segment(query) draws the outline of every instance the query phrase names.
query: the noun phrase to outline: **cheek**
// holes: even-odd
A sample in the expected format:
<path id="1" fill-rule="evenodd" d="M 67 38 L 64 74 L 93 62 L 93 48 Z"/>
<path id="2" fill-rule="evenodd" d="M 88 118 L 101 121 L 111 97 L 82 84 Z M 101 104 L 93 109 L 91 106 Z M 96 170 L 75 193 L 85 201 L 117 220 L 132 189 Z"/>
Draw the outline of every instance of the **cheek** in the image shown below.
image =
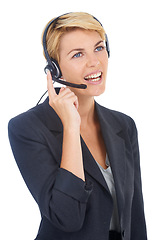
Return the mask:
<path id="1" fill-rule="evenodd" d="M 102 64 L 103 64 L 104 74 L 104 79 L 105 77 L 106 78 L 108 69 L 108 58 L 104 58 L 104 60 Z M 106 79 L 105 79 L 105 80 L 106 80 Z"/>
<path id="2" fill-rule="evenodd" d="M 80 66 L 76 64 L 77 65 L 73 64 L 61 64 L 60 67 L 62 74 L 63 78 L 68 81 L 73 81 L 71 80 L 75 81 L 78 78 L 80 78 L 81 74 Z"/>
<path id="3" fill-rule="evenodd" d="M 67 65 L 62 62 L 59 63 L 59 64 L 62 74 L 63 78 L 66 78 L 69 71 Z"/>

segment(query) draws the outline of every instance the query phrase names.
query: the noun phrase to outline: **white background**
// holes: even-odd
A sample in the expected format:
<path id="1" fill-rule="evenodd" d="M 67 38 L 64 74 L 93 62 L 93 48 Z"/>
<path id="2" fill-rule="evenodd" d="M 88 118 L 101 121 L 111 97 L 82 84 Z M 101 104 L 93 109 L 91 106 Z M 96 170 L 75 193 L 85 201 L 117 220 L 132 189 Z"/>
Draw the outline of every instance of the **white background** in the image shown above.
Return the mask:
<path id="1" fill-rule="evenodd" d="M 41 33 L 46 23 L 52 18 L 67 12 L 76 11 L 83 11 L 91 13 L 101 21 L 105 29 L 109 39 L 111 52 L 111 56 L 109 60 L 109 66 L 106 92 L 96 100 L 106 107 L 123 112 L 131 116 L 135 120 L 138 129 L 141 158 L 141 166 L 146 219 L 148 231 L 148 239 L 152 240 L 157 238 L 159 231 L 160 197 L 159 187 L 160 177 L 159 135 L 160 133 L 160 83 L 160 68 L 159 64 L 160 52 L 160 25 L 159 2 L 155 0 L 110 0 L 94 1 L 86 0 L 76 1 L 70 0 L 48 1 L 30 0 L 24 1 L 16 0 L 7 0 L 0 4 L 0 35 L 1 40 L 0 47 L 1 66 L 0 75 L 0 109 L 1 113 L 0 122 L 0 138 L 1 154 L 0 161 L 1 165 L 0 170 L 0 191 L 1 195 L 0 199 L 1 203 L 0 216 L 1 236 L 3 236 L 3 240 L 13 239 L 20 240 L 33 240 L 37 233 L 40 220 L 39 210 L 23 181 L 15 162 L 8 142 L 7 129 L 8 122 L 10 118 L 34 106 L 46 89 L 46 77 L 43 71 L 45 65 L 45 61 L 42 54 L 41 37 Z"/>

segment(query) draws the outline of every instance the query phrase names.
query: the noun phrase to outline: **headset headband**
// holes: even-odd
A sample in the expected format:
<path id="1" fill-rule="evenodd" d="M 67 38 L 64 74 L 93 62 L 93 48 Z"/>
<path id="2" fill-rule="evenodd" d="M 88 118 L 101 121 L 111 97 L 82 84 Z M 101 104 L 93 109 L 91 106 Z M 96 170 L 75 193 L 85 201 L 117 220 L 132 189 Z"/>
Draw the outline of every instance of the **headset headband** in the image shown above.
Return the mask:
<path id="1" fill-rule="evenodd" d="M 43 47 L 46 59 L 47 59 L 48 64 L 52 64 L 52 61 L 48 53 L 46 43 L 46 38 L 48 30 L 52 23 L 53 25 L 53 30 L 55 27 L 57 22 L 60 18 L 61 17 L 66 15 L 70 13 L 66 13 L 66 14 L 61 15 L 51 21 L 46 27 L 44 31 L 43 38 Z M 108 39 L 107 34 L 105 33 L 106 49 L 108 53 L 108 57 L 110 57 L 110 51 Z M 103 26 L 99 20 L 93 16 L 92 17 L 98 22 L 99 22 L 102 27 L 103 27 Z"/>

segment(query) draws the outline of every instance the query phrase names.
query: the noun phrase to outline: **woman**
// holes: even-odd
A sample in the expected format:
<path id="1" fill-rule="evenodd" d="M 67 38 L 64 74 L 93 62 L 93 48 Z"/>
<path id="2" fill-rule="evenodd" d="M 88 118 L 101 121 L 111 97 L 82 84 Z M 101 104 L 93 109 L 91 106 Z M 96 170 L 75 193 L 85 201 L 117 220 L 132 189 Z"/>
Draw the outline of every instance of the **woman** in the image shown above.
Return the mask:
<path id="1" fill-rule="evenodd" d="M 92 16 L 86 13 L 70 13 L 57 18 L 48 31 L 46 41 L 47 49 L 50 56 L 58 62 L 62 73 L 62 79 L 68 82 L 87 85 L 87 89 L 82 89 L 67 87 L 55 90 L 52 83 L 51 72 L 47 72 L 48 97 L 45 102 L 14 118 L 9 123 L 9 137 L 14 156 L 23 177 L 31 193 L 39 206 L 42 218 L 38 234 L 36 240 L 72 239 L 79 240 L 109 240 L 113 239 L 138 240 L 147 240 L 142 193 L 137 133 L 134 121 L 129 117 L 121 113 L 104 108 L 94 101 L 94 97 L 102 94 L 105 90 L 108 61 L 108 55 L 105 44 L 105 32 L 101 24 Z"/>

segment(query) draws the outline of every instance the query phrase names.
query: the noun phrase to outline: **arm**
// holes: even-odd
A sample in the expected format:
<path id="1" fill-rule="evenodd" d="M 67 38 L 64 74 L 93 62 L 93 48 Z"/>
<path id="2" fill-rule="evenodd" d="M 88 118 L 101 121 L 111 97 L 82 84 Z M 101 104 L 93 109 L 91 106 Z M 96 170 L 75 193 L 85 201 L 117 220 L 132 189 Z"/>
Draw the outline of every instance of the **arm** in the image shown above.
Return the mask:
<path id="1" fill-rule="evenodd" d="M 9 122 L 9 138 L 14 156 L 22 175 L 29 189 L 39 206 L 42 215 L 49 219 L 55 227 L 67 232 L 72 231 L 76 231 L 80 229 L 83 223 L 85 216 L 87 203 L 92 187 L 86 184 L 79 178 L 67 170 L 60 168 L 56 158 L 58 142 L 54 135 L 49 132 L 46 132 L 46 128 L 32 112 L 23 114 L 13 119 Z M 48 136 L 50 138 L 53 145 L 53 151 L 49 148 L 47 140 Z"/>
<path id="2" fill-rule="evenodd" d="M 67 88 L 64 92 L 62 88 L 60 95 L 54 95 L 54 102 L 50 97 L 50 105 L 54 104 L 55 109 L 63 122 L 64 133 L 62 155 L 61 164 L 58 160 L 60 155 L 57 154 L 57 148 L 59 143 L 54 135 L 50 133 L 40 120 L 36 116 L 32 111 L 23 114 L 11 120 L 8 127 L 9 134 L 9 138 L 13 153 L 18 166 L 27 186 L 38 204 L 42 215 L 46 217 L 56 228 L 68 232 L 78 231 L 82 226 L 85 218 L 87 202 L 92 190 L 92 186 L 89 182 L 87 185 L 84 181 L 84 173 L 80 141 L 80 118 L 77 110 L 78 104 L 75 95 Z M 49 90 L 53 97 L 54 92 L 50 87 Z"/>
<path id="3" fill-rule="evenodd" d="M 63 146 L 61 163 L 60 167 L 65 169 L 71 172 L 78 177 L 85 181 L 83 163 L 81 146 L 80 137 L 79 131 L 73 131 L 73 130 L 69 128 L 65 128 L 63 134 Z"/>
<path id="4" fill-rule="evenodd" d="M 63 132 L 63 149 L 62 154 L 61 165 L 60 167 L 65 169 L 69 171 L 78 177 L 85 181 L 83 163 L 81 146 L 80 137 L 80 127 L 81 121 L 80 116 L 77 110 L 78 108 L 78 100 L 74 93 L 67 88 L 61 88 L 59 95 L 57 95 L 54 89 L 52 82 L 51 74 L 48 71 L 47 78 L 47 82 L 49 97 L 49 102 L 50 106 L 54 109 L 60 118 L 62 122 L 64 131 Z"/>

